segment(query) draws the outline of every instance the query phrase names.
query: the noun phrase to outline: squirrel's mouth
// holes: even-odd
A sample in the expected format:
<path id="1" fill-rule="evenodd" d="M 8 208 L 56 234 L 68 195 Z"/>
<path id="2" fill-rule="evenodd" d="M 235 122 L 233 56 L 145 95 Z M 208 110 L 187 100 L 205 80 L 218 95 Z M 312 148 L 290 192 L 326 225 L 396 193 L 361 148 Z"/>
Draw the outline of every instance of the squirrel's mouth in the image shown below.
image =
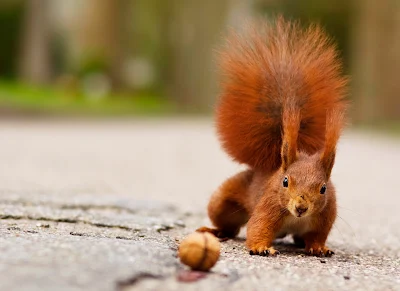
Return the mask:
<path id="1" fill-rule="evenodd" d="M 309 213 L 298 213 L 295 211 L 291 213 L 293 214 L 292 215 L 296 217 L 297 218 L 303 218 L 309 215 Z"/>
<path id="2" fill-rule="evenodd" d="M 298 204 L 300 203 L 296 203 L 296 201 L 291 200 L 287 208 L 293 216 L 298 217 L 296 218 L 301 218 L 309 215 L 311 210 L 308 204 L 304 203 Z"/>
<path id="3" fill-rule="evenodd" d="M 311 213 L 309 208 L 302 209 L 294 206 L 289 208 L 289 211 L 294 217 L 299 218 L 303 218 L 307 216 Z"/>

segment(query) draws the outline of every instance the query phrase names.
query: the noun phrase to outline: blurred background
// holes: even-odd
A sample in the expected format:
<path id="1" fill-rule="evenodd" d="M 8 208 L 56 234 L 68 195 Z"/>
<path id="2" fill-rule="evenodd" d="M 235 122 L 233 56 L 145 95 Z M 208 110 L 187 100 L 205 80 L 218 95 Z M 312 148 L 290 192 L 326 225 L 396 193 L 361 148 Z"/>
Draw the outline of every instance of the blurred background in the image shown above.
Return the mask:
<path id="1" fill-rule="evenodd" d="M 338 195 L 339 215 L 329 241 L 338 252 L 340 267 L 327 263 L 327 268 L 339 286 L 389 289 L 398 282 L 399 266 L 400 248 L 400 194 L 395 181 L 399 181 L 400 148 L 400 0 L 0 0 L 0 276 L 2 291 L 11 281 L 20 291 L 26 286 L 53 286 L 50 290 L 60 290 L 66 281 L 74 290 L 93 280 L 89 288 L 104 287 L 109 277 L 123 270 L 119 279 L 133 284 L 142 279 L 159 278 L 168 254 L 154 248 L 151 236 L 154 228 L 161 233 L 163 250 L 172 246 L 178 232 L 191 230 L 190 215 L 200 225 L 209 225 L 206 213 L 209 197 L 224 180 L 246 167 L 235 163 L 223 152 L 214 129 L 212 112 L 218 93 L 218 75 L 213 56 L 228 27 L 240 27 L 246 19 L 254 17 L 272 18 L 278 14 L 301 21 L 303 25 L 319 22 L 335 40 L 344 61 L 345 73 L 351 77 L 351 125 L 341 139 L 332 176 Z M 244 285 L 235 257 L 222 272 L 213 274 L 230 284 Z M 295 262 L 293 270 L 286 267 L 288 256 L 272 268 L 291 278 L 299 278 L 300 264 Z M 159 218 L 179 217 L 188 227 L 167 231 L 170 225 L 159 226 Z M 91 230 L 93 225 L 117 234 L 118 240 L 109 240 L 103 231 Z M 134 229 L 119 237 L 124 224 Z M 356 262 L 366 272 L 350 271 Z M 264 278 L 265 269 L 257 267 L 263 275 L 249 271 L 258 278 Z M 119 206 L 136 206 L 127 212 Z M 164 201 L 173 206 L 158 208 Z M 176 265 L 168 262 L 168 271 Z M 148 263 L 144 271 L 139 268 Z"/>
<path id="2" fill-rule="evenodd" d="M 345 64 L 346 73 L 351 75 L 352 123 L 358 125 L 382 125 L 386 128 L 399 128 L 400 112 L 400 83 L 398 79 L 400 67 L 400 2 L 396 0 L 339 0 L 333 1 L 301 0 L 141 0 L 0 0 L 0 113 L 4 116 L 96 116 L 128 116 L 190 114 L 210 114 L 218 92 L 216 71 L 213 59 L 213 50 L 219 43 L 226 28 L 240 26 L 244 19 L 256 16 L 272 17 L 279 13 L 291 18 L 300 19 L 302 23 L 319 22 L 337 42 Z"/>

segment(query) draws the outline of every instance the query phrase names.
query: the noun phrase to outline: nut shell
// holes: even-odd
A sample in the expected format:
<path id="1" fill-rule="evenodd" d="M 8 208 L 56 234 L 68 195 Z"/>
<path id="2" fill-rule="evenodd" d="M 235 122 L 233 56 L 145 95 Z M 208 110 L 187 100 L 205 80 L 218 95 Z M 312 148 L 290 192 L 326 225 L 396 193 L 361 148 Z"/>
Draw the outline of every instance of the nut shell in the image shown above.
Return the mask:
<path id="1" fill-rule="evenodd" d="M 190 267 L 191 269 L 201 271 L 207 271 L 213 267 L 217 261 L 219 257 L 220 253 L 220 243 L 217 238 L 213 234 L 208 233 L 195 232 L 186 237 L 181 243 L 179 247 L 178 254 L 180 259 L 182 263 Z"/>

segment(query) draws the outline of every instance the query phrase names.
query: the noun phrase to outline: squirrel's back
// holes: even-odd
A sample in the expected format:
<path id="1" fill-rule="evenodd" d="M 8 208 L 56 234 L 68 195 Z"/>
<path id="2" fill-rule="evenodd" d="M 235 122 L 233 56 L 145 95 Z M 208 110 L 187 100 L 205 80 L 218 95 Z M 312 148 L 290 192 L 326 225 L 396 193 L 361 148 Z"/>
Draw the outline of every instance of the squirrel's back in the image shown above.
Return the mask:
<path id="1" fill-rule="evenodd" d="M 338 112 L 345 109 L 346 103 L 345 98 L 347 79 L 342 76 L 342 66 L 335 48 L 329 39 L 318 26 L 311 26 L 303 30 L 298 23 L 288 22 L 279 17 L 275 23 L 254 23 L 248 26 L 243 33 L 233 33 L 228 37 L 226 45 L 219 53 L 219 63 L 222 74 L 221 92 L 216 111 L 216 126 L 223 148 L 238 162 L 247 164 L 256 169 L 271 171 L 278 169 L 281 163 L 282 130 L 285 116 L 285 122 L 290 127 L 290 112 L 298 112 L 300 119 L 299 127 L 297 140 L 298 150 L 312 154 L 324 147 L 327 111 Z"/>

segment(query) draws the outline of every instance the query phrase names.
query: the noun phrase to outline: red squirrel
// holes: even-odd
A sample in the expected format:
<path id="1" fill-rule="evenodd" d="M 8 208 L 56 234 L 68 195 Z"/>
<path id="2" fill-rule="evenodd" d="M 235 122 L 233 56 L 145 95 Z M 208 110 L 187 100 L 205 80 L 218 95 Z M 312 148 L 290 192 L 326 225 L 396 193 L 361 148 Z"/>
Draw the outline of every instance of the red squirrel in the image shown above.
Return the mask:
<path id="1" fill-rule="evenodd" d="M 209 217 L 215 228 L 202 227 L 197 231 L 208 231 L 219 237 L 235 237 L 243 225 L 247 224 L 246 244 L 251 255 L 275 255 L 280 253 L 272 247 L 273 240 L 291 234 L 295 241 L 304 245 L 307 255 L 330 256 L 334 253 L 325 244 L 336 217 L 337 210 L 334 186 L 330 180 L 331 171 L 335 161 L 336 146 L 345 123 L 347 79 L 342 73 L 342 65 L 335 47 L 320 27 L 314 24 L 303 30 L 297 22 L 286 21 L 281 17 L 272 23 L 263 22 L 250 25 L 243 33 L 231 33 L 224 48 L 219 53 L 219 63 L 222 73 L 221 92 L 216 109 L 216 127 L 223 148 L 235 161 L 249 165 L 249 169 L 239 173 L 225 181 L 211 197 L 208 207 Z"/>

